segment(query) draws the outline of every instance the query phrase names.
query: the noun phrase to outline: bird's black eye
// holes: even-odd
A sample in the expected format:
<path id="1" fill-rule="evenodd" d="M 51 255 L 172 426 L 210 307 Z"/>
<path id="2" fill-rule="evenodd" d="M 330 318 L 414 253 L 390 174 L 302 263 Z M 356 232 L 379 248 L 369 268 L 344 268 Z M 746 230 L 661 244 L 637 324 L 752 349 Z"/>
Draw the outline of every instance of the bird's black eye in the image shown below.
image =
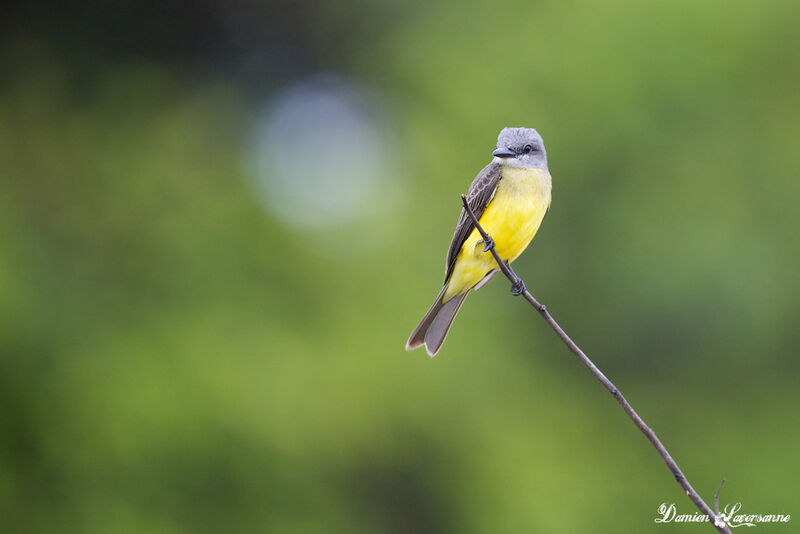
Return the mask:
<path id="1" fill-rule="evenodd" d="M 523 152 L 527 154 L 528 153 L 530 153 L 533 149 L 532 145 L 528 144 L 523 147 Z"/>

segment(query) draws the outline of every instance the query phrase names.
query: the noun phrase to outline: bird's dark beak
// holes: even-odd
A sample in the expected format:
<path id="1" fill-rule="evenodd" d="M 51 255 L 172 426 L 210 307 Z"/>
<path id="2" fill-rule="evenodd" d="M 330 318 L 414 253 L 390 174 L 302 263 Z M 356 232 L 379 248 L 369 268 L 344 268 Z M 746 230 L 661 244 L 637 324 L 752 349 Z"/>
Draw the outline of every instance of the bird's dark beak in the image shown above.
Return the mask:
<path id="1" fill-rule="evenodd" d="M 499 148 L 494 151 L 493 151 L 492 155 L 496 157 L 505 158 L 512 157 L 516 155 L 513 151 L 507 148 Z"/>

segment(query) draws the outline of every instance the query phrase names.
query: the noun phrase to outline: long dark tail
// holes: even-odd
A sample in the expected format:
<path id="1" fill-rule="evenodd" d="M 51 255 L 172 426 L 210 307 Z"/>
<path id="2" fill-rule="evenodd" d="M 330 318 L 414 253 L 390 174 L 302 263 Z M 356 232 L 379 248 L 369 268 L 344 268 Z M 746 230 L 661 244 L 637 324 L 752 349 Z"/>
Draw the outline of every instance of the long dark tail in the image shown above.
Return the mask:
<path id="1" fill-rule="evenodd" d="M 467 296 L 468 292 L 462 295 L 453 297 L 445 303 L 441 302 L 447 286 L 446 284 L 422 320 L 411 335 L 406 345 L 406 350 L 412 350 L 425 344 L 427 353 L 432 357 L 438 353 L 446 337 L 456 315 Z"/>

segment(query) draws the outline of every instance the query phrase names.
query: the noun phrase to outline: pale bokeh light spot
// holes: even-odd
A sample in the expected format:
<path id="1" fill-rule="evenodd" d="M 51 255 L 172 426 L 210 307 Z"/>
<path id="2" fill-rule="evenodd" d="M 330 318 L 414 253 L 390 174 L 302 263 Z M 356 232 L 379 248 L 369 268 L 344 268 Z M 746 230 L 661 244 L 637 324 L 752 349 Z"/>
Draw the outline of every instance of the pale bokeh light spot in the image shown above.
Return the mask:
<path id="1" fill-rule="evenodd" d="M 289 86 L 276 95 L 263 110 L 256 125 L 256 157 L 258 182 L 262 198 L 270 211 L 284 223 L 301 230 L 335 230 L 368 217 L 375 212 L 372 208 L 388 181 L 390 149 L 377 97 L 364 88 L 336 77 L 325 76 Z"/>

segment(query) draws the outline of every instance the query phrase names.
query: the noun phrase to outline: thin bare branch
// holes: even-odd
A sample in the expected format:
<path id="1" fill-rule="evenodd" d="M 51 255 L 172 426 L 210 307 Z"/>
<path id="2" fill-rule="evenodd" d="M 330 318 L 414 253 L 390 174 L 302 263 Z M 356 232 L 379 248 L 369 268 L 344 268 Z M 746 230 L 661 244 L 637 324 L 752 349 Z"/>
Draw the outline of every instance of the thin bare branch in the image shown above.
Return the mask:
<path id="1" fill-rule="evenodd" d="M 721 481 L 717 491 L 715 495 L 715 501 L 714 499 L 715 506 L 715 510 L 716 516 L 720 516 L 719 507 L 719 497 L 722 487 L 726 480 L 724 477 Z"/>
<path id="2" fill-rule="evenodd" d="M 519 293 L 536 309 L 569 349 L 594 376 L 613 396 L 636 426 L 648 439 L 666 464 L 677 482 L 700 511 L 708 517 L 711 525 L 715 527 L 720 533 L 731 534 L 730 529 L 725 525 L 717 525 L 715 514 L 695 490 L 686 478 L 682 471 L 654 432 L 644 421 L 633 408 L 618 389 L 572 340 L 558 324 L 548 311 L 525 287 L 524 283 L 502 259 L 492 245 L 489 249 L 500 269 L 512 284 L 512 292 L 516 294 L 515 288 L 523 288 Z M 493 245 L 493 241 L 482 227 L 468 203 L 465 195 L 461 195 L 463 206 L 481 235 L 485 243 Z"/>

